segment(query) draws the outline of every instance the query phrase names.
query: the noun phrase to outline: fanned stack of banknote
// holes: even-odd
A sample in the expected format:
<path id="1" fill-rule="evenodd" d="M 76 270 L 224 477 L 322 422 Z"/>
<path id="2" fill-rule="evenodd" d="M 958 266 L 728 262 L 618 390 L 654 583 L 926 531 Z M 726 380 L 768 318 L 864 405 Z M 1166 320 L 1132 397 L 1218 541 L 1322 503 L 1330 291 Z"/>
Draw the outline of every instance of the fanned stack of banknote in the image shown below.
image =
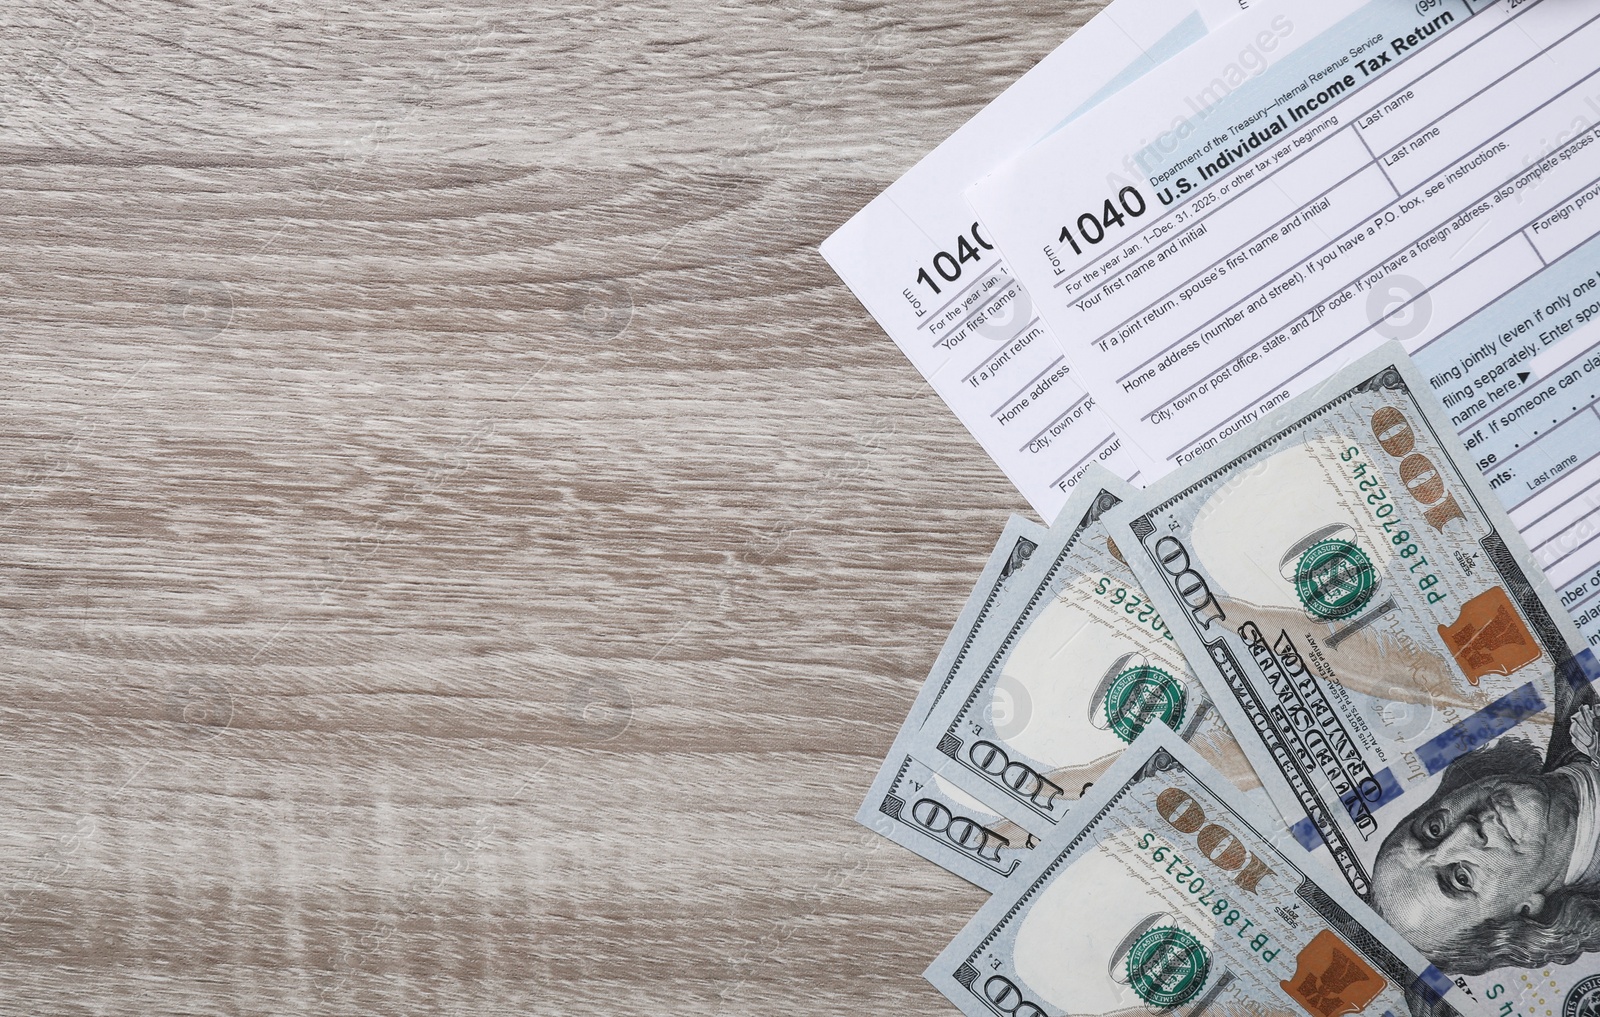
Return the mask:
<path id="1" fill-rule="evenodd" d="M 1393 343 L 1354 363 L 1155 485 L 1140 491 L 1102 470 L 1089 474 L 1050 529 L 1013 517 L 1001 536 L 880 770 L 857 819 L 994 896 L 926 972 L 930 981 L 969 1015 L 1296 1013 L 1589 1015 L 1600 996 L 1600 751 L 1593 680 L 1600 672 L 1552 589 L 1401 347 Z"/>
<path id="2" fill-rule="evenodd" d="M 994 896 L 926 972 L 930 982 L 969 1015 L 1470 1013 L 1551 1017 L 1600 1016 L 1600 733 L 1594 684 L 1600 626 L 1600 7 L 1561 0 L 1115 0 L 821 245 L 830 264 L 1050 527 L 1013 519 L 1005 529 L 874 780 L 859 821 Z"/>

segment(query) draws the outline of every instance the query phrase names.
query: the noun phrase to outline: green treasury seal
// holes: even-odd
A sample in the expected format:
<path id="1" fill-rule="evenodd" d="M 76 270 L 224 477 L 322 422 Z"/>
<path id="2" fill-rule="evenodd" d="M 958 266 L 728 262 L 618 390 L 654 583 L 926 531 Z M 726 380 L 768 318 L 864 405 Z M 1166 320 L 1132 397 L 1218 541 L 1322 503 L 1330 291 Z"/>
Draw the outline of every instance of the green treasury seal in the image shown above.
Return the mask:
<path id="1" fill-rule="evenodd" d="M 1175 731 L 1182 724 L 1186 708 L 1186 697 L 1183 685 L 1162 669 L 1147 665 L 1138 665 L 1122 671 L 1107 690 L 1104 706 L 1109 727 L 1124 741 L 1131 743 L 1152 720 L 1159 720 Z"/>
<path id="2" fill-rule="evenodd" d="M 1203 988 L 1209 969 L 1209 956 L 1195 937 L 1186 931 L 1170 926 L 1158 926 L 1147 931 L 1138 938 L 1129 950 L 1126 963 L 1129 983 L 1142 1001 L 1151 1006 L 1162 1008 L 1176 1007 L 1189 1000 Z"/>
<path id="3" fill-rule="evenodd" d="M 1328 620 L 1342 619 L 1360 611 L 1374 595 L 1377 577 L 1370 560 L 1358 546 L 1347 540 L 1330 538 L 1319 541 L 1304 552 L 1296 568 L 1294 580 L 1297 594 L 1307 611 L 1317 617 Z"/>

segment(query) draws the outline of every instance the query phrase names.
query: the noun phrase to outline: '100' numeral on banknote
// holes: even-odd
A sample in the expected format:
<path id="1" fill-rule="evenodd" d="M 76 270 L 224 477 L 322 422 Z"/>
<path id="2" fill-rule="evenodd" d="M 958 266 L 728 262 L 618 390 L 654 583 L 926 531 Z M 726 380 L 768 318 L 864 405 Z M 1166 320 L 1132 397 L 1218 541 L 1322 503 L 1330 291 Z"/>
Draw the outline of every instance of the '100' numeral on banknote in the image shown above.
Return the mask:
<path id="1" fill-rule="evenodd" d="M 986 627 L 1004 610 L 1005 594 L 1046 535 L 1044 528 L 1014 515 L 1008 523 L 915 700 L 856 817 L 858 822 L 990 892 L 1004 885 L 1035 840 L 1032 832 L 1004 818 L 988 804 L 952 785 L 912 753 L 912 741 L 929 713 L 974 664 L 972 654 Z"/>

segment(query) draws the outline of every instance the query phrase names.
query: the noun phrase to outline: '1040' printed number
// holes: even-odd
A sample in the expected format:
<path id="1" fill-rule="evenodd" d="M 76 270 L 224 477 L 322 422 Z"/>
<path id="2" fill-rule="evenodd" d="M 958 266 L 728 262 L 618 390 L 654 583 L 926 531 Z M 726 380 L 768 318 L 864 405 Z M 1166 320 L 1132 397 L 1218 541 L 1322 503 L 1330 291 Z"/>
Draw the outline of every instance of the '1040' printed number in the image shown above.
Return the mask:
<path id="1" fill-rule="evenodd" d="M 946 283 L 957 282 L 962 275 L 964 263 L 981 261 L 983 251 L 993 250 L 993 246 L 981 236 L 979 223 L 975 221 L 969 229 L 970 241 L 967 234 L 958 236 L 955 254 L 941 250 L 932 258 L 932 268 Z M 929 272 L 927 267 L 921 267 L 916 277 L 918 283 L 927 285 L 935 295 L 941 293 L 940 285 Z"/>
<path id="2" fill-rule="evenodd" d="M 1058 240 L 1071 246 L 1075 254 L 1082 256 L 1083 250 L 1078 238 L 1090 245 L 1095 245 L 1104 240 L 1110 228 L 1125 225 L 1125 218 L 1136 218 L 1143 215 L 1147 209 L 1147 203 L 1138 189 L 1132 186 L 1125 186 L 1118 191 L 1115 202 L 1110 197 L 1105 200 L 1102 211 L 1098 216 L 1093 212 L 1086 212 L 1078 216 L 1075 223 L 1076 234 L 1072 224 L 1062 225 Z"/>

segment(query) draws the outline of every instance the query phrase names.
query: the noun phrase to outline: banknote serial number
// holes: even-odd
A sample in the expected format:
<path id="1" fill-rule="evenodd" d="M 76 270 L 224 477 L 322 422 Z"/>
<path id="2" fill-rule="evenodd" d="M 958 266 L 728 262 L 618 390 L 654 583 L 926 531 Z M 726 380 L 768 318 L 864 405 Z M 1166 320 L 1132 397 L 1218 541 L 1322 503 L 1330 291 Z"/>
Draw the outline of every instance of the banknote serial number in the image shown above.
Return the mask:
<path id="1" fill-rule="evenodd" d="M 1430 571 L 1424 571 L 1419 575 L 1417 570 L 1430 568 L 1428 561 L 1404 525 L 1377 471 L 1360 458 L 1362 454 L 1358 446 L 1350 446 L 1341 453 L 1341 459 L 1351 464 L 1351 475 L 1357 482 L 1358 491 L 1365 492 L 1365 500 L 1376 520 L 1389 538 L 1401 563 L 1431 605 L 1444 599 L 1443 592 L 1433 589 L 1439 582 L 1438 576 Z"/>
<path id="2" fill-rule="evenodd" d="M 1148 625 L 1153 631 L 1162 635 L 1169 641 L 1174 638 L 1152 604 L 1138 593 L 1118 584 L 1110 577 L 1103 576 L 1097 581 L 1095 592 L 1102 597 L 1106 597 L 1113 606 L 1121 605 L 1125 613 L 1135 617 L 1137 621 Z"/>
<path id="3" fill-rule="evenodd" d="M 1136 845 L 1142 850 L 1148 852 L 1155 863 L 1167 862 L 1164 872 L 1173 878 L 1175 885 L 1187 891 L 1202 910 L 1209 909 L 1222 926 L 1236 929 L 1236 937 L 1247 943 L 1253 953 L 1262 954 L 1264 959 L 1269 960 L 1276 956 L 1277 948 L 1266 949 L 1272 942 L 1270 935 L 1259 931 L 1253 936 L 1247 938 L 1248 931 L 1256 924 L 1248 918 L 1226 897 L 1217 895 L 1217 889 L 1172 847 L 1164 843 L 1151 833 L 1144 832 Z"/>

